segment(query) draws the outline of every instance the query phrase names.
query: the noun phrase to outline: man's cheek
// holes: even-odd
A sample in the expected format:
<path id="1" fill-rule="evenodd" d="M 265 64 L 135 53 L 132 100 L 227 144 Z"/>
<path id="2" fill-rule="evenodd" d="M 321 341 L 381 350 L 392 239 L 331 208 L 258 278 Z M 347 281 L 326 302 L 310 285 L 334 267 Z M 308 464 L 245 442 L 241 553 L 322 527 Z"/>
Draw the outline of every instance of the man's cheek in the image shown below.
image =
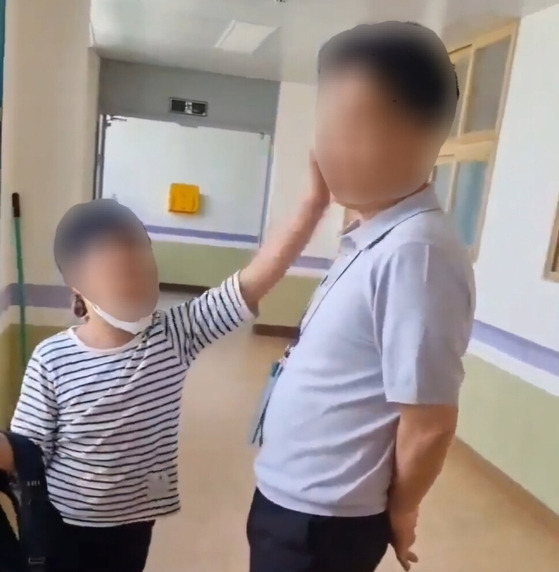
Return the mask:
<path id="1" fill-rule="evenodd" d="M 340 170 L 337 164 L 336 160 L 334 160 L 329 156 L 322 155 L 320 158 L 317 153 L 317 161 L 321 172 L 327 185 L 331 192 L 339 183 L 340 174 L 339 173 Z"/>

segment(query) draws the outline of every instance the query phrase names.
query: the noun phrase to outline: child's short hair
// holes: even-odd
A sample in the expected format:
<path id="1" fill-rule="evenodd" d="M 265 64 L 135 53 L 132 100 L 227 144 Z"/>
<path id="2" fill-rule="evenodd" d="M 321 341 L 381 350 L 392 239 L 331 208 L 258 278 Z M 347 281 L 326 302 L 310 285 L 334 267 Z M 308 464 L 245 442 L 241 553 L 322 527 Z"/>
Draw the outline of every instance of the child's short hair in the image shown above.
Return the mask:
<path id="1" fill-rule="evenodd" d="M 459 95 L 458 81 L 452 62 L 442 41 L 435 32 L 417 23 L 388 21 L 374 24 L 364 24 L 343 32 L 330 39 L 320 50 L 318 64 L 319 77 L 355 65 L 373 73 L 393 91 L 395 97 L 412 113 L 431 124 L 450 128 L 456 112 Z"/>
<path id="2" fill-rule="evenodd" d="M 147 232 L 138 217 L 128 208 L 111 199 L 98 199 L 85 203 L 77 204 L 69 209 L 58 224 L 56 231 L 54 245 L 54 257 L 57 265 L 64 275 L 64 269 L 69 262 L 80 257 L 89 244 L 100 237 L 110 234 L 123 234 L 141 236 L 147 236 Z"/>

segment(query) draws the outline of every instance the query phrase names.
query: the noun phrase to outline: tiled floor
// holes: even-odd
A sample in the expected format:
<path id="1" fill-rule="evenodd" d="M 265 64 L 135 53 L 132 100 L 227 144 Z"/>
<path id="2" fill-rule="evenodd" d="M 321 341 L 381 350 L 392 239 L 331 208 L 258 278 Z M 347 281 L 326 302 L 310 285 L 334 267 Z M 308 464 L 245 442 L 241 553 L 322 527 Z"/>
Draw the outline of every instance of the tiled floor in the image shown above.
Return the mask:
<path id="1" fill-rule="evenodd" d="M 148 572 L 245 572 L 247 568 L 247 553 L 244 530 L 246 514 L 253 488 L 251 465 L 252 453 L 246 442 L 251 413 L 270 362 L 281 350 L 283 343 L 277 340 L 253 337 L 246 331 L 220 342 L 205 352 L 194 365 L 188 376 L 184 394 L 180 456 L 182 512 L 177 516 L 162 520 L 157 524 Z M 418 572 L 557 572 L 559 568 L 559 538 L 513 502 L 497 483 L 476 467 L 458 448 L 452 452 L 443 476 L 424 505 L 417 548 L 421 561 L 414 569 Z M 381 572 L 395 572 L 399 570 L 391 554 L 382 565 Z M 167 296 L 165 305 L 173 299 Z"/>

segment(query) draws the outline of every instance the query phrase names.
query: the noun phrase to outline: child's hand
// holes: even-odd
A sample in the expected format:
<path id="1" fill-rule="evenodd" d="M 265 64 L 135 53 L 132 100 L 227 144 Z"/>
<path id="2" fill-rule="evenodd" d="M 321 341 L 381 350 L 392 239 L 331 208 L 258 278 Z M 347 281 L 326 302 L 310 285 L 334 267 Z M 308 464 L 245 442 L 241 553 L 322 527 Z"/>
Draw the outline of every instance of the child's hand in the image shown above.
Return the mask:
<path id="1" fill-rule="evenodd" d="M 324 209 L 329 206 L 332 197 L 317 161 L 314 151 L 312 149 L 309 155 L 309 164 L 311 179 L 310 198 L 314 206 L 318 209 Z"/>

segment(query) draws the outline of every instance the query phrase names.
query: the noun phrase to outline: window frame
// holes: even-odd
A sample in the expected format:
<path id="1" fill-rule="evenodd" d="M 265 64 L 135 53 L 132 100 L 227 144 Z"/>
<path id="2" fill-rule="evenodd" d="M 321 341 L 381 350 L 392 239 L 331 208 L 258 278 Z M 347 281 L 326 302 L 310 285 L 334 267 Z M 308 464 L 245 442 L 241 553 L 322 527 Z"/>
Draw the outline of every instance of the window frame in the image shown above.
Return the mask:
<path id="1" fill-rule="evenodd" d="M 494 146 L 491 142 L 483 141 L 484 142 L 472 143 L 462 147 L 457 147 L 453 149 L 453 154 L 439 155 L 434 167 L 445 164 L 452 164 L 452 169 L 449 182 L 450 186 L 447 198 L 447 204 L 442 206 L 444 211 L 451 212 L 454 204 L 458 179 L 459 164 L 466 162 L 482 162 L 487 164 L 482 193 L 482 202 L 479 215 L 480 221 L 484 213 L 488 197 L 488 192 L 490 184 L 491 172 L 494 160 L 495 150 Z M 479 241 L 480 223 L 478 219 L 478 226 L 475 244 L 475 247 Z M 430 182 L 434 180 L 433 172 Z"/>
<path id="2" fill-rule="evenodd" d="M 559 283 L 559 201 L 556 210 L 549 244 L 544 269 L 544 279 L 553 282 Z"/>
<path id="3" fill-rule="evenodd" d="M 448 195 L 449 207 L 453 204 L 456 189 L 458 170 L 457 166 L 460 162 L 476 160 L 485 162 L 487 165 L 482 193 L 482 200 L 478 216 L 475 240 L 470 248 L 470 254 L 473 261 L 477 260 L 482 236 L 500 132 L 509 89 L 510 77 L 516 44 L 519 21 L 515 20 L 506 25 L 485 34 L 476 37 L 470 42 L 452 47 L 449 51 L 450 58 L 455 64 L 465 57 L 469 57 L 469 63 L 466 82 L 466 86 L 461 86 L 461 116 L 458 123 L 458 134 L 448 139 L 442 147 L 436 164 L 452 162 L 455 166 L 450 177 L 450 186 Z M 501 88 L 500 97 L 494 129 L 465 133 L 470 105 L 474 84 L 476 55 L 482 49 L 500 42 L 509 38 L 509 44 Z"/>

